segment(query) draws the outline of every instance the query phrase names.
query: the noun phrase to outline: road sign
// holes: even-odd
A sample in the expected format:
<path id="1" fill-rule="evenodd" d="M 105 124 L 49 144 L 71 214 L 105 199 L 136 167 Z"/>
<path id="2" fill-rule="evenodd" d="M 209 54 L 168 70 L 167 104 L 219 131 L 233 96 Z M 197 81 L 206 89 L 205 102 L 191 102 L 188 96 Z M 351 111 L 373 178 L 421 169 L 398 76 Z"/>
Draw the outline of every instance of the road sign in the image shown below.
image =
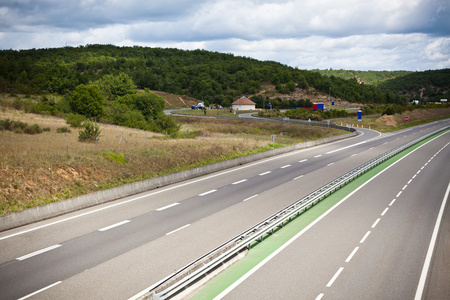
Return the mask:
<path id="1" fill-rule="evenodd" d="M 409 117 L 406 116 L 404 119 L 405 122 L 409 121 Z"/>

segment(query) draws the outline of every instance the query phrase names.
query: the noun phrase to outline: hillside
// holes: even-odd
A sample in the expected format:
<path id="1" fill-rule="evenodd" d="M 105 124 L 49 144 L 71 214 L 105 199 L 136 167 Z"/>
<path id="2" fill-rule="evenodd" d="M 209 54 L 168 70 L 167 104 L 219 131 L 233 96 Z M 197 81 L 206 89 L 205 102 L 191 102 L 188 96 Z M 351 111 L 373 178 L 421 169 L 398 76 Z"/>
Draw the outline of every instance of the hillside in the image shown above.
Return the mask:
<path id="1" fill-rule="evenodd" d="M 418 100 L 422 103 L 433 102 L 438 102 L 444 98 L 449 98 L 450 84 L 450 69 L 443 69 L 441 70 L 437 70 L 421 72 L 416 72 L 380 83 L 378 86 L 381 90 L 390 90 L 398 94 L 407 96 L 409 100 Z"/>
<path id="2" fill-rule="evenodd" d="M 105 76 L 125 74 L 130 77 L 138 89 L 146 89 L 190 97 L 221 105 L 225 107 L 243 95 L 254 95 L 264 92 L 264 86 L 273 84 L 278 94 L 289 95 L 299 90 L 307 90 L 324 95 L 328 94 L 351 102 L 368 103 L 405 103 L 407 99 L 387 91 L 382 91 L 373 86 L 359 84 L 357 80 L 325 76 L 315 72 L 289 67 L 273 61 L 259 61 L 254 59 L 226 54 L 201 50 L 187 51 L 183 50 L 142 47 L 118 47 L 111 45 L 88 45 L 84 46 L 47 49 L 7 50 L 0 51 L 0 92 L 30 94 L 48 94 L 67 95 L 81 84 L 87 84 L 103 80 Z"/>
<path id="3" fill-rule="evenodd" d="M 330 68 L 324 70 L 314 69 L 313 71 L 320 73 L 321 75 L 325 75 L 329 77 L 333 76 L 345 79 L 356 79 L 360 83 L 375 85 L 388 80 L 404 76 L 413 72 L 409 71 L 367 71 L 345 70 L 342 69 L 336 70 Z"/>

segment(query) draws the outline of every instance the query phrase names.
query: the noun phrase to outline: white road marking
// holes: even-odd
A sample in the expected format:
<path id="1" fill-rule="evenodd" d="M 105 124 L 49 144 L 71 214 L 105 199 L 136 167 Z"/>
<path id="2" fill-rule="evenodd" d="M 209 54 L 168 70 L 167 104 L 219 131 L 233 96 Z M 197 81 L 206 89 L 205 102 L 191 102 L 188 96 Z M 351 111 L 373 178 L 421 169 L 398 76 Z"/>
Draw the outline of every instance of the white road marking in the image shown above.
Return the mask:
<path id="1" fill-rule="evenodd" d="M 441 222 L 448 198 L 450 190 L 450 182 L 445 193 L 441 206 L 435 225 L 432 235 L 427 253 L 421 274 L 418 286 L 416 291 L 415 300 L 421 300 L 424 289 L 427 276 L 437 238 Z"/>
<path id="2" fill-rule="evenodd" d="M 172 204 L 156 209 L 156 211 L 162 211 L 169 208 L 173 207 L 180 204 L 181 203 L 172 203 Z"/>
<path id="3" fill-rule="evenodd" d="M 292 165 L 284 165 L 286 166 L 282 166 L 281 169 L 287 168 L 291 166 Z"/>
<path id="4" fill-rule="evenodd" d="M 399 191 L 399 192 L 396 196 L 397 199 L 402 193 L 402 191 Z"/>
<path id="5" fill-rule="evenodd" d="M 314 158 L 318 158 L 322 156 L 323 155 L 318 155 L 314 156 Z"/>
<path id="6" fill-rule="evenodd" d="M 243 200 L 244 202 L 249 200 L 258 196 L 258 194 L 256 194 Z"/>
<path id="7" fill-rule="evenodd" d="M 410 179 L 407 184 L 410 184 L 411 183 L 413 179 Z"/>
<path id="8" fill-rule="evenodd" d="M 259 176 L 263 176 L 271 173 L 271 171 L 269 171 L 259 174 Z"/>
<path id="9" fill-rule="evenodd" d="M 356 156 L 357 154 L 356 152 L 354 155 L 353 153 L 350 157 Z"/>
<path id="10" fill-rule="evenodd" d="M 389 209 L 389 207 L 385 208 L 385 209 L 381 214 L 381 216 L 384 216 Z"/>
<path id="11" fill-rule="evenodd" d="M 414 179 L 415 179 L 417 175 L 416 174 L 411 178 Z"/>
<path id="12" fill-rule="evenodd" d="M 394 198 L 389 205 L 390 206 L 392 206 L 396 200 L 395 198 Z"/>
<path id="13" fill-rule="evenodd" d="M 306 162 L 308 160 L 306 159 L 302 159 L 304 160 L 300 160 L 299 163 Z"/>
<path id="14" fill-rule="evenodd" d="M 357 146 L 357 145 L 361 145 L 362 144 L 367 143 L 367 141 L 362 141 L 364 142 L 361 142 L 351 145 L 341 148 L 331 151 L 330 151 L 325 154 L 332 154 L 332 153 L 340 151 L 346 149 Z"/>
<path id="15" fill-rule="evenodd" d="M 198 195 L 199 196 L 204 196 L 215 192 L 218 191 L 214 189 L 209 191 L 208 191 Z"/>
<path id="16" fill-rule="evenodd" d="M 188 225 L 185 225 L 168 233 L 164 234 L 167 236 L 172 234 L 185 228 L 189 226 L 190 226 L 190 224 L 186 224 Z"/>
<path id="17" fill-rule="evenodd" d="M 404 190 L 406 189 L 408 185 L 406 185 L 401 189 Z"/>
<path id="18" fill-rule="evenodd" d="M 378 223 L 380 220 L 380 218 L 377 218 L 377 219 L 373 224 L 371 227 L 371 228 L 375 228 Z"/>
<path id="19" fill-rule="evenodd" d="M 334 164 L 334 162 L 330 163 L 326 166 L 330 166 Z"/>
<path id="20" fill-rule="evenodd" d="M 244 179 L 233 183 L 231 184 L 236 185 L 247 181 L 247 179 Z"/>
<path id="21" fill-rule="evenodd" d="M 102 231 L 100 232 L 106 231 L 113 228 L 123 225 L 130 222 L 130 220 L 126 220 L 119 222 L 109 226 L 99 229 L 98 231 Z"/>
<path id="22" fill-rule="evenodd" d="M 338 277 L 340 275 L 344 268 L 342 267 L 341 266 L 331 279 L 326 286 L 329 287 L 331 287 L 334 282 Z"/>
<path id="23" fill-rule="evenodd" d="M 361 240 L 360 242 L 361 244 L 364 243 L 364 242 L 367 238 L 371 232 L 372 231 L 368 231 Z"/>
<path id="24" fill-rule="evenodd" d="M 51 246 L 34 252 L 20 257 L 18 258 L 16 258 L 16 260 L 21 261 L 32 257 L 38 255 L 52 250 L 58 248 L 62 246 L 63 245 L 57 244 L 52 246 Z"/>
<path id="25" fill-rule="evenodd" d="M 17 300 L 23 300 L 31 297 L 37 294 L 53 287 L 61 283 L 63 281 L 59 281 L 57 282 L 56 282 L 48 286 L 41 289 L 30 294 L 19 299 Z"/>
<path id="26" fill-rule="evenodd" d="M 304 176 L 305 175 L 301 175 L 296 177 L 293 179 L 296 180 Z"/>
<path id="27" fill-rule="evenodd" d="M 321 300 L 323 298 L 324 294 L 325 293 L 320 293 L 316 298 L 315 300 Z"/>
<path id="28" fill-rule="evenodd" d="M 355 247 L 355 248 L 348 257 L 345 261 L 346 263 L 350 262 L 350 261 L 354 255 L 355 255 L 359 248 L 360 247 Z"/>

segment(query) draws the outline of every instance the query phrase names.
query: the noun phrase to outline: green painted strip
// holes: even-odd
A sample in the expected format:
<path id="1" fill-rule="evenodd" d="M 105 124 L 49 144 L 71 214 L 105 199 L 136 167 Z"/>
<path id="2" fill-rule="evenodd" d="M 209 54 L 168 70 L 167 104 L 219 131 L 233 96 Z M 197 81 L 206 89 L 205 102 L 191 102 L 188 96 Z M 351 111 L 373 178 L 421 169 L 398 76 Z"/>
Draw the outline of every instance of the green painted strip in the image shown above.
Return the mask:
<path id="1" fill-rule="evenodd" d="M 298 233 L 358 187 L 368 180 L 393 163 L 412 151 L 433 138 L 450 130 L 439 133 L 428 138 L 407 149 L 370 170 L 335 192 L 325 198 L 327 201 L 321 201 L 298 216 L 283 227 L 272 234 L 265 237 L 263 242 L 254 243 L 246 256 L 221 273 L 203 287 L 190 299 L 200 300 L 213 299 L 237 280 L 248 272 Z"/>

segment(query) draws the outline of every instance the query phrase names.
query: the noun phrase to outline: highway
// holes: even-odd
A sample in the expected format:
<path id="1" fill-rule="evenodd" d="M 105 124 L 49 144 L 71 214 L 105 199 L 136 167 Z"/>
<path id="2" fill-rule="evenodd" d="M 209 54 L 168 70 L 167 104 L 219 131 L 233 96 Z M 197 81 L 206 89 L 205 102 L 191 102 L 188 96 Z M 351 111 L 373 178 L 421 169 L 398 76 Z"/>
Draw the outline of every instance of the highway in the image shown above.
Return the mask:
<path id="1" fill-rule="evenodd" d="M 87 209 L 0 233 L 0 287 L 3 299 L 18 299 L 22 297 L 40 299 L 74 298 L 81 299 L 127 299 L 270 215 L 342 174 L 370 159 L 393 148 L 428 132 L 449 124 L 449 120 L 431 123 L 393 133 L 383 134 L 365 129 L 358 129 L 362 133 L 355 138 L 297 151 L 245 165 Z M 386 192 L 400 188 L 392 177 L 384 182 Z M 330 271 L 327 266 L 321 279 L 326 280 Z M 329 294 L 335 291 L 342 280 L 337 280 Z M 446 152 L 448 162 L 448 149 L 433 160 L 433 163 Z M 346 234 L 357 237 L 357 231 Z M 448 173 L 440 175 L 448 181 Z M 376 236 L 374 231 L 369 240 L 374 240 Z M 315 269 L 323 263 L 318 264 L 309 266 Z M 361 204 L 361 209 L 373 211 Z M 342 275 L 351 274 L 346 268 Z M 388 221 L 379 223 L 379 228 Z M 445 160 L 440 163 L 445 166 Z"/>
<path id="2" fill-rule="evenodd" d="M 292 239 L 288 245 L 272 258 L 262 262 L 250 272 L 237 280 L 234 286 L 222 294 L 218 299 L 393 299 L 447 299 L 450 294 L 448 266 L 450 256 L 448 252 L 450 213 L 447 201 L 450 188 L 450 132 L 443 135 L 413 152 L 387 169 L 347 198 L 340 202 L 323 218 L 311 227 Z M 428 252 L 433 233 L 437 233 L 437 251 Z M 421 277 L 427 255 L 432 263 L 424 270 L 425 278 Z M 443 225 L 440 231 L 435 231 L 436 223 Z M 420 281 L 424 283 L 423 288 L 419 289 Z M 442 213 L 442 221 L 438 216 Z"/>

